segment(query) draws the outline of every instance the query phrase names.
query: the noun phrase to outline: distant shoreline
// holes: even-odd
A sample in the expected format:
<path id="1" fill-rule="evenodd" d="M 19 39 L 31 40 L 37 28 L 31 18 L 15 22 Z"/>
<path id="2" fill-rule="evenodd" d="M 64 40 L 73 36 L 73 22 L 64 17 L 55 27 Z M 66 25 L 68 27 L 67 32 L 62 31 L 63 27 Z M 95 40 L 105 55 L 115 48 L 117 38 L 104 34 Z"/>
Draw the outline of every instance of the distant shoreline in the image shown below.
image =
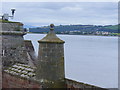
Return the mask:
<path id="1" fill-rule="evenodd" d="M 114 37 L 118 37 L 120 36 L 116 36 L 104 35 L 84 35 L 80 34 L 83 36 L 101 36 Z M 46 33 L 35 33 L 27 32 L 27 34 L 48 34 Z M 79 34 L 59 34 L 55 33 L 58 35 L 81 35 Z"/>

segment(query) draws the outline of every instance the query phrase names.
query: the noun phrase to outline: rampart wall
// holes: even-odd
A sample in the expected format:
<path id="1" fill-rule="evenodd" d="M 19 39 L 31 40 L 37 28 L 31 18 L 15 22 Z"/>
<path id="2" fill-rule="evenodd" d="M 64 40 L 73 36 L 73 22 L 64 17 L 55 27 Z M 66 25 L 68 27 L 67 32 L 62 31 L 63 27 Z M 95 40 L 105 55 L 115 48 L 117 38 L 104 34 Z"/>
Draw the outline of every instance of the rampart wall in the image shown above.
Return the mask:
<path id="1" fill-rule="evenodd" d="M 10 65 L 14 63 L 15 62 L 26 63 L 27 65 L 28 61 L 27 52 L 25 47 L 23 35 L 26 33 L 23 31 L 23 24 L 19 23 L 1 23 L 0 21 L 0 25 L 2 25 L 2 30 L 0 32 L 0 37 L 2 40 L 2 47 L 1 51 L 2 49 L 1 53 L 2 59 L 2 63 L 3 67 L 9 66 Z"/>
<path id="2" fill-rule="evenodd" d="M 32 80 L 30 80 L 18 77 L 10 75 L 11 74 L 3 73 L 3 79 L 2 88 L 32 88 L 30 89 L 34 88 L 41 88 L 40 84 Z M 34 90 L 35 89 L 33 89 L 33 90 Z"/>
<path id="3" fill-rule="evenodd" d="M 25 79 L 20 77 L 18 77 L 5 73 L 3 73 L 3 80 L 2 87 L 5 88 L 32 88 L 29 90 L 33 90 L 32 89 L 34 90 L 35 87 L 37 89 L 38 88 L 42 88 L 42 84 L 41 86 L 40 83 L 37 82 L 37 81 Z M 65 79 L 67 90 L 88 90 L 86 89 L 91 90 L 108 90 L 106 89 L 105 89 L 95 86 L 83 83 L 74 81 L 75 80 Z"/>
<path id="4" fill-rule="evenodd" d="M 18 22 L 13 23 L 15 22 L 11 23 L 0 23 L 1 27 L 2 27 L 2 31 L 23 31 L 23 24 Z"/>

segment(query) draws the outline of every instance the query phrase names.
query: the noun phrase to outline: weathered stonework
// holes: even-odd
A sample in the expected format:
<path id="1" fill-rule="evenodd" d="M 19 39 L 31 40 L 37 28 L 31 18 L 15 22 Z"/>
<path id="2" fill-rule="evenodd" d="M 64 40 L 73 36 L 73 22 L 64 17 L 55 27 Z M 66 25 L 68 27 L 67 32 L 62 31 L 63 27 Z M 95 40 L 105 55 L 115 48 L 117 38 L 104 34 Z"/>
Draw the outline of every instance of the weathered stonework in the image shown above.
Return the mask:
<path id="1" fill-rule="evenodd" d="M 9 23 L 0 22 L 0 24 L 2 27 L 2 31 L 23 31 L 23 24 L 18 22 L 19 23 L 11 23 L 13 22 Z"/>
<path id="2" fill-rule="evenodd" d="M 37 62 L 37 56 L 35 55 L 35 51 L 31 40 L 24 40 L 26 49 L 27 51 L 27 53 L 29 61 L 29 65 L 33 67 L 36 66 Z"/>
<path id="3" fill-rule="evenodd" d="M 21 89 L 21 90 L 24 90 L 25 89 L 26 90 L 26 88 L 29 88 L 27 90 L 30 89 L 30 90 L 40 90 L 39 88 L 41 88 L 41 86 L 40 83 L 37 82 L 36 81 L 30 80 L 29 79 L 25 79 L 25 78 L 20 78 L 21 77 L 13 76 L 14 75 L 8 74 L 8 73 L 3 73 L 3 83 L 2 82 L 3 90 L 5 89 L 7 89 L 7 90 L 13 90 L 13 89 L 16 90 L 16 89 Z M 32 88 L 33 88 L 33 89 Z M 37 88 L 38 88 L 38 89 Z"/>
<path id="4" fill-rule="evenodd" d="M 28 63 L 28 59 L 26 50 L 24 42 L 23 36 L 25 33 L 23 31 L 23 25 L 19 23 L 4 23 L 0 22 L 0 25 L 2 25 L 2 29 L 0 33 L 0 37 L 2 40 L 2 56 L 1 54 L 2 58 L 2 62 L 3 68 L 10 65 L 14 64 L 16 62 L 24 63 Z"/>
<path id="5" fill-rule="evenodd" d="M 0 90 L 2 89 L 2 37 L 0 37 Z M 0 23 L 0 33 L 2 30 L 2 25 Z"/>
<path id="6" fill-rule="evenodd" d="M 1 56 L 0 63 L 0 88 L 1 88 L 9 90 L 18 88 L 22 90 L 26 88 L 28 90 L 43 90 L 47 88 L 57 88 L 57 90 L 61 88 L 65 88 L 65 90 L 89 90 L 87 89 L 94 90 L 103 90 L 105 89 L 101 88 L 91 85 L 71 80 L 65 78 L 64 63 L 64 41 L 58 38 L 54 32 L 53 25 L 52 23 L 50 31 L 43 39 L 38 41 L 39 43 L 39 52 L 38 61 L 35 55 L 34 48 L 31 41 L 29 40 L 24 41 L 23 36 L 25 33 L 22 26 L 24 24 L 13 22 L 7 21 L 3 21 L 5 22 L 0 23 L 0 25 L 3 25 L 1 29 L 0 27 L 0 41 L 1 39 L 0 48 L 0 58 Z M 3 65 L 3 71 L 2 68 L 2 63 Z M 18 28 L 19 26 L 19 30 Z"/>
<path id="7" fill-rule="evenodd" d="M 43 83 L 43 87 L 50 88 L 65 88 L 65 82 L 64 77 L 65 79 L 64 64 L 64 50 L 63 45 L 64 41 L 60 40 L 55 34 L 53 30 L 53 28 L 52 28 L 46 37 L 45 36 L 42 40 L 38 41 L 39 43 L 39 52 L 37 69 L 36 76 L 41 83 Z"/>
<path id="8" fill-rule="evenodd" d="M 94 85 L 90 85 L 85 83 L 79 82 L 69 79 L 66 78 L 65 80 L 67 87 L 67 88 L 71 88 L 77 90 L 82 90 L 80 89 L 87 90 L 108 90 L 106 89 L 105 89 L 98 87 Z"/>
<path id="9" fill-rule="evenodd" d="M 8 68 L 4 69 L 3 74 L 3 84 L 2 82 L 3 89 L 7 88 L 7 90 L 15 88 L 15 90 L 16 90 L 16 88 L 22 89 L 23 90 L 23 88 L 27 88 L 31 90 L 31 89 L 36 90 L 43 90 L 47 88 L 42 85 L 44 84 L 40 82 L 39 79 L 36 78 L 35 70 L 37 69 L 36 67 L 32 67 L 28 65 L 24 64 L 17 63 L 13 65 L 10 67 L 6 67 Z M 85 83 L 79 82 L 65 78 L 65 88 L 66 86 L 65 90 L 89 90 L 89 89 L 92 90 L 106 90 L 108 89 L 104 89 L 93 85 L 90 85 Z M 50 90 L 53 88 L 54 87 L 50 88 Z M 57 90 L 60 88 L 56 88 Z M 49 75 L 50 74 L 46 75 L 49 76 Z M 115 90 L 117 90 L 116 88 Z"/>

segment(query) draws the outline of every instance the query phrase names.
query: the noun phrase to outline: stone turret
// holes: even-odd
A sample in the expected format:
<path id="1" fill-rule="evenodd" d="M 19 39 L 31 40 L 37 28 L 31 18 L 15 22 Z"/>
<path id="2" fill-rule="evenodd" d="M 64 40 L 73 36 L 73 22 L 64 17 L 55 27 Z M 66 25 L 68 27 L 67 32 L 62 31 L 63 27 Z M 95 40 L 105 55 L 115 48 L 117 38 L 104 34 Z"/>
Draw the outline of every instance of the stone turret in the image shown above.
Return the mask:
<path id="1" fill-rule="evenodd" d="M 1 27 L 2 25 L 2 29 L 0 31 L 0 37 L 2 40 L 2 54 L 1 52 L 2 56 L 1 54 L 2 58 L 2 63 L 4 67 L 11 65 L 18 62 L 21 63 L 28 63 L 28 60 L 26 51 L 24 43 L 23 35 L 25 35 L 25 33 L 23 29 L 23 24 L 18 22 L 3 21 L 1 22 L 0 23 Z"/>
<path id="2" fill-rule="evenodd" d="M 64 46 L 63 46 L 65 42 L 57 37 L 54 31 L 54 26 L 52 23 L 50 26 L 50 31 L 43 39 L 38 41 L 39 43 L 39 47 L 38 62 L 36 74 L 37 79 L 42 83 L 44 88 L 65 88 L 65 82 L 64 77 L 65 79 L 64 64 Z"/>

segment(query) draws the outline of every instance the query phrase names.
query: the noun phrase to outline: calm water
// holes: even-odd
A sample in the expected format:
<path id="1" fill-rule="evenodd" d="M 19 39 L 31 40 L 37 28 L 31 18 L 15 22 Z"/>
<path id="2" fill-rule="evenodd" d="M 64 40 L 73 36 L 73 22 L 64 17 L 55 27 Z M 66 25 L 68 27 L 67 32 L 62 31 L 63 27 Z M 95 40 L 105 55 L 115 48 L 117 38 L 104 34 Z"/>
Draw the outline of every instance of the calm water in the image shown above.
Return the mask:
<path id="1" fill-rule="evenodd" d="M 66 42 L 65 45 L 65 70 L 66 76 L 67 78 L 82 82 L 95 85 L 102 87 L 109 88 L 114 88 L 118 87 L 118 45 L 118 39 L 117 37 L 99 36 L 91 36 L 73 35 L 56 35 Z M 37 41 L 41 39 L 46 35 L 43 34 L 28 34 L 23 37 L 27 40 L 32 40 L 34 47 L 36 51 L 36 55 L 38 52 L 38 43 Z"/>

